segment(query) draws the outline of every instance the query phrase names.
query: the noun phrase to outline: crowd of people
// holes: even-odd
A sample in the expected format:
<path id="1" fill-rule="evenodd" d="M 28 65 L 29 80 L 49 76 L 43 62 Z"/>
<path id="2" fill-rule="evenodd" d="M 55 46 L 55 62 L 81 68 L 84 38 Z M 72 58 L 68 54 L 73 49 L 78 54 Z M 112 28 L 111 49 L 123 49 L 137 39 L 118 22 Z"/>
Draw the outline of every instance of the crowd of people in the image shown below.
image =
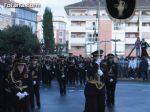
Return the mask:
<path id="1" fill-rule="evenodd" d="M 111 106 L 115 105 L 115 92 L 117 80 L 117 77 L 122 77 L 131 78 L 142 77 L 143 81 L 148 79 L 148 72 L 150 64 L 150 60 L 144 57 L 140 58 L 134 58 L 132 57 L 128 60 L 122 57 L 118 57 L 112 54 L 108 54 L 103 60 L 96 57 L 98 56 L 92 53 L 93 57 L 71 56 L 59 56 L 53 57 L 47 56 L 43 57 L 35 56 L 23 56 L 20 52 L 20 54 L 9 56 L 4 56 L 6 55 L 0 57 L 0 112 L 34 112 L 36 106 L 39 111 L 41 107 L 40 98 L 40 84 L 50 86 L 53 79 L 58 81 L 59 88 L 61 97 L 67 94 L 66 86 L 70 86 L 78 85 L 85 86 L 84 94 L 86 99 L 85 104 L 85 108 L 84 112 L 105 112 L 105 103 L 107 106 Z M 99 79 L 96 74 L 101 74 Z M 93 111 L 94 106 L 97 110 Z M 100 65 L 100 70 L 99 68 Z"/>

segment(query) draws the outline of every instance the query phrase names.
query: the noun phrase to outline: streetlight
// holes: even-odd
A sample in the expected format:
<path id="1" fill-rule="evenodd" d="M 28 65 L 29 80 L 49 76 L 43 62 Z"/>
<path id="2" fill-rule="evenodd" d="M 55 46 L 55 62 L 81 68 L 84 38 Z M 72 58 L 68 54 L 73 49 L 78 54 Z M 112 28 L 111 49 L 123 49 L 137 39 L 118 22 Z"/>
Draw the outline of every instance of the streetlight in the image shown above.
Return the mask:
<path id="1" fill-rule="evenodd" d="M 106 47 L 106 43 L 111 41 L 105 40 L 104 41 L 100 41 L 100 43 L 106 42 L 105 43 L 105 57 L 107 53 L 106 50 L 107 50 Z"/>
<path id="2" fill-rule="evenodd" d="M 116 42 L 122 41 L 119 39 L 112 39 L 111 41 L 115 42 L 115 56 L 116 54 Z"/>

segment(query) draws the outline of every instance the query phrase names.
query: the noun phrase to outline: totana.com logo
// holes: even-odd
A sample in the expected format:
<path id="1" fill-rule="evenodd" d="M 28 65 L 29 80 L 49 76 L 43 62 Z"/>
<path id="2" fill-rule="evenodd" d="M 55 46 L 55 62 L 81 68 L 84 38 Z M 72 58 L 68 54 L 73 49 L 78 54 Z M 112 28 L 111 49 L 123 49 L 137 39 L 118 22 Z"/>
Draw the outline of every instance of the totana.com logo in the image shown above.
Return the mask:
<path id="1" fill-rule="evenodd" d="M 11 8 L 23 7 L 26 8 L 24 7 L 31 8 L 40 8 L 41 6 L 41 4 L 39 3 L 17 3 L 13 0 L 10 0 L 11 3 L 4 3 L 4 7 Z"/>

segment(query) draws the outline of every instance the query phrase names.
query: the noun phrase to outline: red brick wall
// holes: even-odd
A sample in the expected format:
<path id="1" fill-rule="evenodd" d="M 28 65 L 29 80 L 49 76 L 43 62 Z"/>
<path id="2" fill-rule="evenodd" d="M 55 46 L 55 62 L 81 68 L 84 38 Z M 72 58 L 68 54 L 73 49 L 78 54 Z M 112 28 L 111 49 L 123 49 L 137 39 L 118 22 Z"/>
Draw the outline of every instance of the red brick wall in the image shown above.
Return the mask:
<path id="1" fill-rule="evenodd" d="M 100 41 L 111 40 L 112 38 L 112 22 L 109 20 L 101 20 L 100 23 Z M 106 48 L 107 54 L 110 53 L 111 53 L 112 46 L 111 42 L 107 42 L 106 44 Z M 105 52 L 105 43 L 104 42 L 100 44 L 100 49 L 104 50 Z"/>

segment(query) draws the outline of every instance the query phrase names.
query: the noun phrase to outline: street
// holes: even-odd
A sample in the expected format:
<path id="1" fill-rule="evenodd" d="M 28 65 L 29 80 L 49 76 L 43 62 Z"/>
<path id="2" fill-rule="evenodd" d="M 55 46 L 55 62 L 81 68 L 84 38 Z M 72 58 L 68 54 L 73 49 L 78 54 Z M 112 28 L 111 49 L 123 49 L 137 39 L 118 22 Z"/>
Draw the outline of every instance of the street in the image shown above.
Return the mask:
<path id="1" fill-rule="evenodd" d="M 108 109 L 106 106 L 106 112 L 149 112 L 150 108 L 149 103 L 150 105 L 149 95 L 150 97 L 150 83 L 146 82 L 138 82 L 124 81 L 120 81 L 117 83 L 116 96 L 116 103 L 114 108 Z M 60 96 L 59 91 L 59 89 L 56 81 L 53 81 L 52 86 L 50 87 L 45 86 L 41 87 L 41 112 L 83 112 L 84 107 L 84 103 L 85 101 L 83 91 L 84 93 L 84 88 L 85 87 L 81 86 L 73 87 L 75 86 L 67 87 L 67 95 L 65 96 Z"/>

